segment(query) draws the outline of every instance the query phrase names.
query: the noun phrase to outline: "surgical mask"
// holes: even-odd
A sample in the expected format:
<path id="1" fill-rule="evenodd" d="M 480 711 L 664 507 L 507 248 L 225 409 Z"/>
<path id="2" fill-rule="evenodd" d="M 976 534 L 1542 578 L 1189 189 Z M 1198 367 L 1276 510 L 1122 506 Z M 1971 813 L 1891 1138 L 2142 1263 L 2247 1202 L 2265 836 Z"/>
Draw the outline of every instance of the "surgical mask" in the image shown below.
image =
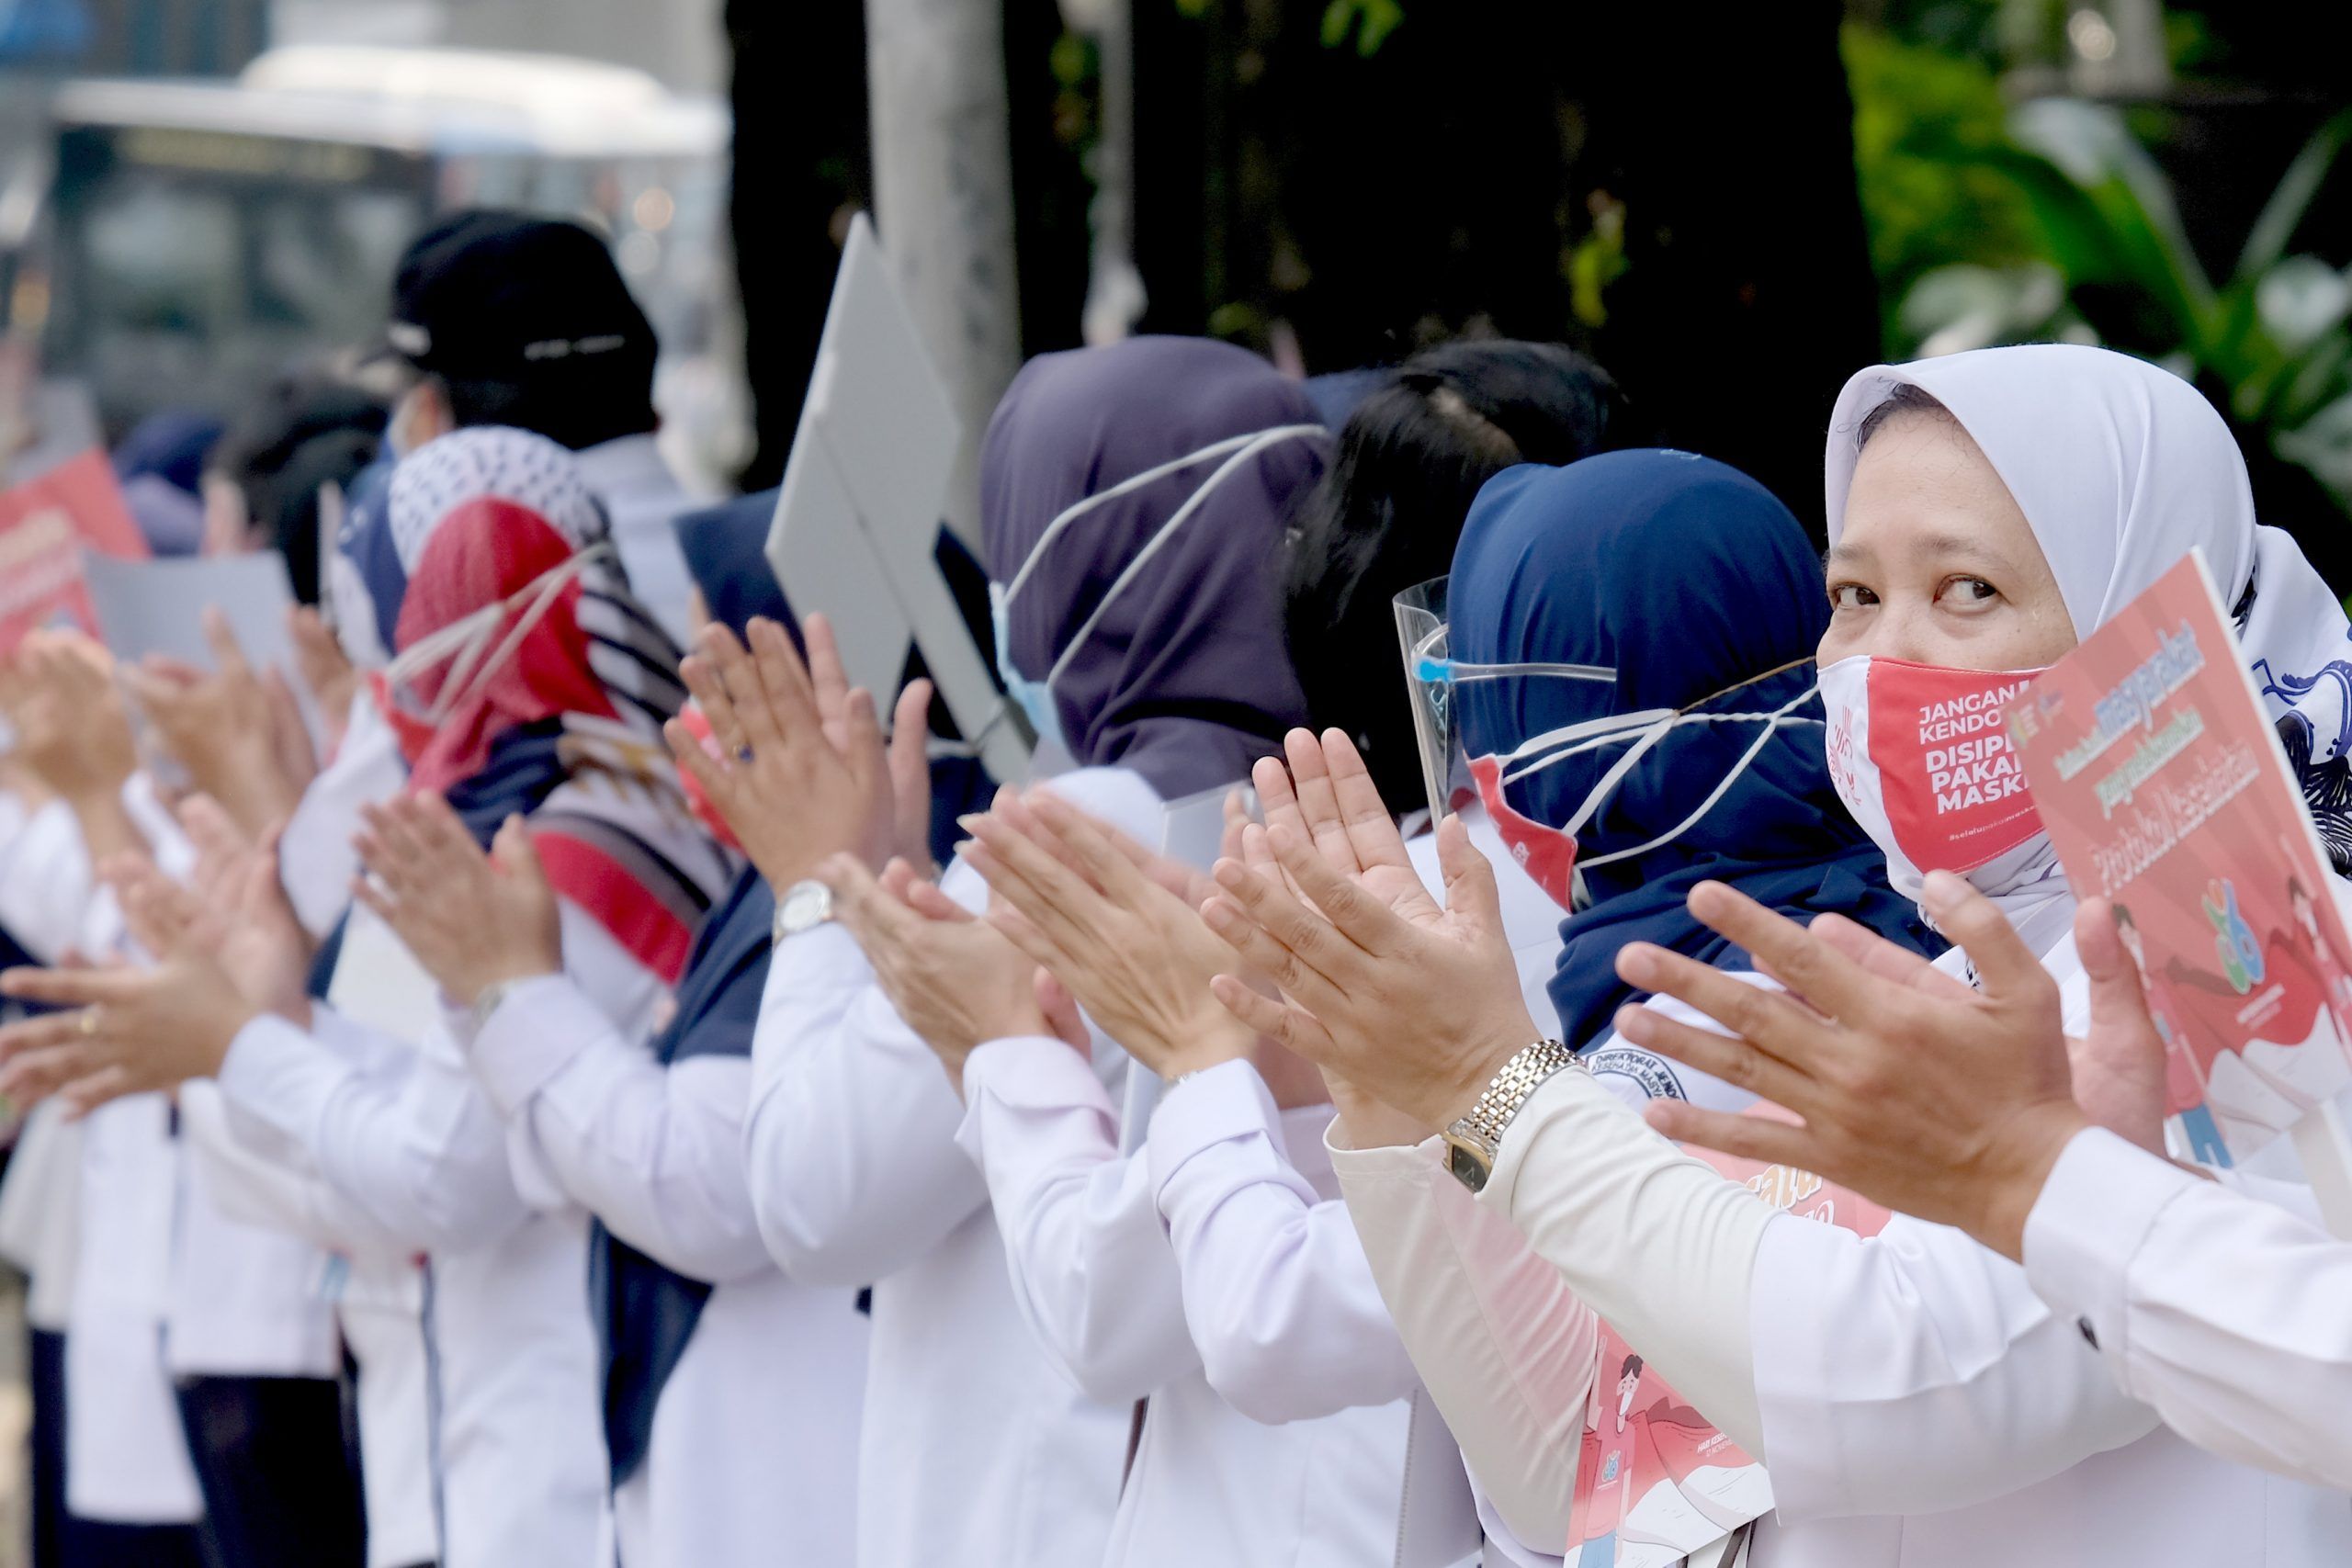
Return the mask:
<path id="1" fill-rule="evenodd" d="M 2006 731 L 2005 709 L 2039 671 L 1971 671 L 1860 655 L 1836 661 L 1820 673 L 1827 717 L 1826 761 L 1834 786 L 1856 820 L 1886 854 L 1891 886 L 1916 897 L 1927 872 L 1943 869 L 1962 874 L 1986 894 L 1997 895 L 2025 878 L 2039 880 L 2052 850 Z"/>
<path id="2" fill-rule="evenodd" d="M 989 584 L 997 668 L 1009 696 L 1022 708 L 1041 745 L 1048 740 L 1068 750 L 1051 690 L 1119 596 L 1205 502 L 1219 485 L 1266 449 L 1287 440 L 1325 437 L 1328 434 L 1320 424 L 1296 424 L 1232 436 L 1144 471 L 1067 507 L 1048 523 L 1024 561 L 1006 584 Z M 1013 601 L 1065 530 L 1095 509 L 1176 473 L 1223 459 L 1174 512 L 1113 581 L 1091 614 L 1064 644 L 1043 679 L 1033 680 L 1020 673 L 1010 653 L 1010 610 Z"/>
<path id="3" fill-rule="evenodd" d="M 1001 585 L 990 581 L 989 592 L 996 669 L 1009 698 L 1020 708 L 1038 746 L 1069 750 L 1048 682 L 1022 676 L 1011 657 L 1007 594 Z"/>
<path id="4" fill-rule="evenodd" d="M 446 722 L 477 698 L 541 621 L 560 603 L 564 593 L 593 568 L 613 554 L 609 543 L 598 543 L 579 550 L 504 599 L 470 613 L 415 642 L 372 678 L 386 717 L 399 734 L 403 751 L 413 763 Z M 419 680 L 435 670 L 443 671 L 436 693 L 428 699 L 418 690 Z"/>

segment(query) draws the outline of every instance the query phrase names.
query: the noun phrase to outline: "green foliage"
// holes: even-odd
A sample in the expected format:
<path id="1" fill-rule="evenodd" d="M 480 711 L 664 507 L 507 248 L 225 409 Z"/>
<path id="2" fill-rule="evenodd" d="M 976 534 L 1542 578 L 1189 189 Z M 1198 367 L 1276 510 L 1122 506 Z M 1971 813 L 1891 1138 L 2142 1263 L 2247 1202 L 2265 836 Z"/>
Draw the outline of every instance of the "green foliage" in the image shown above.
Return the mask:
<path id="1" fill-rule="evenodd" d="M 1321 41 L 1326 48 L 1339 48 L 1354 33 L 1356 52 L 1363 57 L 1371 57 L 1406 19 L 1401 0 L 1329 0 L 1322 17 Z"/>
<path id="2" fill-rule="evenodd" d="M 1588 328 L 1598 329 L 1606 323 L 1605 289 L 1630 268 L 1624 247 L 1624 206 L 1621 201 L 1595 197 L 1592 229 L 1568 253 L 1566 271 L 1571 286 L 1571 306 L 1577 320 Z"/>
<path id="3" fill-rule="evenodd" d="M 2352 505 L 2352 272 L 2290 248 L 2310 206 L 2352 136 L 2352 109 L 2324 125 L 2282 174 L 2225 279 L 2211 278 L 2188 243 L 2168 180 L 2120 111 L 2064 96 L 2031 100 L 1986 120 L 1987 75 L 1958 62 L 1931 66 L 1905 47 L 1857 28 L 1847 39 L 1857 102 L 1858 164 L 1883 298 L 1891 302 L 1889 352 L 1935 354 L 1997 343 L 2056 339 L 2107 343 L 2225 389 L 2233 415 Z"/>
<path id="4" fill-rule="evenodd" d="M 1843 31 L 1842 47 L 1855 104 L 1854 131 L 1858 178 L 1882 299 L 1887 302 L 1889 334 L 1895 335 L 1897 305 L 1928 271 L 1954 262 L 2005 268 L 2030 261 L 2036 255 L 2031 209 L 2016 183 L 1987 160 L 2008 145 L 2006 106 L 1992 71 L 1983 62 L 1903 43 L 1875 29 L 1849 25 Z"/>

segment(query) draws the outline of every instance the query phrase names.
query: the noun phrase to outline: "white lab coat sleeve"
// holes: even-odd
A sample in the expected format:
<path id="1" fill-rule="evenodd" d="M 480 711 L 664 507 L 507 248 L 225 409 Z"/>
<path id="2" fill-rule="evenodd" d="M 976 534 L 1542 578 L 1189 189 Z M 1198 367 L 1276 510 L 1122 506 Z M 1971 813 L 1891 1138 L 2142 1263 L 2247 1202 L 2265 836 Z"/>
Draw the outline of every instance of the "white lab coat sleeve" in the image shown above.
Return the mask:
<path id="1" fill-rule="evenodd" d="M 2028 1219 L 2024 1238 L 2026 1272 L 2040 1295 L 2097 1342 L 2098 1357 L 2124 1393 L 2151 1404 L 2179 1435 L 2220 1455 L 2327 1488 L 2352 1489 L 2352 1444 L 2346 1438 L 2352 1383 L 2352 1247 L 2273 1204 L 2201 1179 L 2100 1130 L 2079 1133 L 2063 1152 Z"/>
<path id="2" fill-rule="evenodd" d="M 787 1274 L 812 1285 L 854 1287 L 888 1276 L 922 1256 L 988 1201 L 985 1182 L 953 1138 L 963 1110 L 935 1055 L 901 1021 L 877 985 L 855 940 L 839 925 L 828 924 L 790 938 L 775 949 L 754 1035 L 752 1108 L 746 1128 L 745 1156 L 754 1212 L 769 1254 Z"/>
<path id="3" fill-rule="evenodd" d="M 641 1059 L 655 1017 L 670 995 L 667 984 L 618 942 L 605 926 L 568 899 L 559 902 L 563 975 L 600 1029 L 611 1031 Z M 533 1134 L 532 1125 L 501 1104 L 513 1183 L 525 1202 L 536 1211 L 557 1212 L 580 1201 L 546 1157 L 548 1150 Z M 524 1089 L 569 1055 L 576 1041 L 561 1037 L 530 1038 L 528 1031 L 518 1029 L 503 1038 L 503 1077 L 517 1103 Z M 443 1028 L 481 1083 L 482 1066 L 473 1048 L 478 1021 L 473 1010 L 441 996 Z M 569 1021 L 575 1027 L 586 1021 L 576 1017 Z"/>
<path id="4" fill-rule="evenodd" d="M 226 1219 L 294 1236 L 329 1252 L 398 1259 L 411 1255 L 401 1239 L 321 1179 L 300 1149 L 254 1120 L 233 1111 L 215 1082 L 198 1080 L 183 1085 L 179 1094 L 181 1122 L 192 1160 L 201 1167 L 208 1196 Z"/>
<path id="5" fill-rule="evenodd" d="M 251 1021 L 232 1042 L 217 1079 L 228 1102 L 300 1150 L 324 1182 L 379 1235 L 409 1251 L 462 1250 L 494 1243 L 520 1225 L 529 1213 L 514 1183 L 503 1123 L 445 1035 L 422 1043 L 390 1071 L 368 1072 L 283 1019 L 271 1015 Z"/>
<path id="6" fill-rule="evenodd" d="M 644 1047 L 629 1043 L 571 978 L 550 976 L 511 990 L 474 1036 L 469 1055 L 489 1098 L 528 1147 L 529 1156 L 569 1198 L 594 1213 L 615 1235 L 671 1269 L 706 1282 L 724 1284 L 773 1268 L 760 1237 L 743 1161 L 744 1123 L 752 1074 L 748 1058 L 707 1054 L 663 1066 Z"/>
<path id="7" fill-rule="evenodd" d="M 984 1043 L 966 1061 L 965 1080 L 968 1107 L 956 1139 L 986 1179 L 1020 1309 L 1036 1339 L 1069 1378 L 1091 1399 L 1109 1404 L 1131 1404 L 1192 1370 L 1201 1362 L 1187 1329 L 1182 1288 L 1154 1197 L 1148 1163 L 1118 1154 L 1117 1115 L 1102 1085 L 1084 1057 L 1058 1039 L 1012 1038 Z"/>
<path id="8" fill-rule="evenodd" d="M 1516 1543 L 1510 1561 L 1530 1563 L 1557 1560 L 1565 1545 L 1599 1343 L 1597 1317 L 1568 1288 L 1566 1279 L 1505 1217 L 1477 1203 L 1446 1168 L 1443 1145 L 1433 1139 L 1419 1146 L 1343 1148 L 1336 1124 L 1326 1142 L 1366 1259 L 1418 1374 L 1454 1435 L 1480 1495 L 1482 1517 L 1498 1544 Z"/>
<path id="9" fill-rule="evenodd" d="M 77 940 L 85 913 L 94 897 L 95 877 L 73 810 L 61 800 L 50 800 L 28 817 L 0 852 L 0 922 L 35 959 L 52 964 Z"/>
<path id="10" fill-rule="evenodd" d="M 1254 1420 L 1273 1426 L 1409 1398 L 1420 1387 L 1343 1202 L 1325 1201 L 1290 1160 L 1273 1099 L 1252 1064 L 1234 1060 L 1199 1073 L 1167 1090 L 1154 1113 L 1145 1144 L 1159 1210 L 1165 1219 L 1182 1282 L 1185 1316 L 1209 1383 L 1229 1405 Z"/>
<path id="11" fill-rule="evenodd" d="M 1506 1132 L 1494 1171 L 1478 1201 L 1518 1225 L 1537 1252 L 1561 1269 L 1570 1289 L 1639 1352 L 1713 1424 L 1749 1453 L 1764 1456 L 1749 1324 L 1749 1283 L 1760 1242 L 1776 1216 L 1759 1199 L 1702 1162 L 1682 1154 L 1588 1073 L 1572 1068 L 1555 1073 L 1532 1095 Z"/>
<path id="12" fill-rule="evenodd" d="M 2120 1395 L 2072 1324 L 2035 1297 L 2021 1269 L 1955 1230 L 1898 1215 L 1869 1240 L 1830 1225 L 1784 1217 L 1771 1225 L 1757 1253 L 1752 1287 L 1756 1382 L 1776 1503 L 1782 1519 L 1935 1512 L 1989 1501 L 2062 1473 L 2092 1456 L 2136 1440 L 2156 1427 L 2154 1412 Z"/>
<path id="13" fill-rule="evenodd" d="M 830 923 L 781 942 L 774 954 L 754 1040 L 752 1105 L 745 1137 L 754 1207 L 768 1251 L 786 1273 L 813 1285 L 857 1286 L 886 1277 L 923 1256 L 989 1201 L 986 1182 L 954 1141 L 965 1111 L 934 1054 L 895 1013 L 852 935 Z M 1083 769 L 1051 781 L 1058 794 L 1147 842 L 1156 841 L 1161 804 L 1139 776 L 1119 769 Z M 986 903 L 985 884 L 959 860 L 941 878 L 941 892 L 976 912 Z"/>

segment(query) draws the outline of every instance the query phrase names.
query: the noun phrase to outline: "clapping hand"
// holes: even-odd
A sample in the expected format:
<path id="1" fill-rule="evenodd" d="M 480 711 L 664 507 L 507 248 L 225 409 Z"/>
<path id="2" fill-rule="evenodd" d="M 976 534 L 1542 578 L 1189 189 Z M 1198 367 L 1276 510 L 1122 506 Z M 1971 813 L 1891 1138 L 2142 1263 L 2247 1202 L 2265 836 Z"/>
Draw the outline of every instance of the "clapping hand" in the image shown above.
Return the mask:
<path id="1" fill-rule="evenodd" d="M 144 715 L 154 743 L 185 770 L 194 787 L 220 802 L 250 835 L 290 814 L 317 769 L 309 736 L 290 687 L 276 671 L 259 671 L 247 660 L 225 615 L 216 605 L 206 607 L 202 626 L 215 663 L 210 672 L 158 655 L 123 670 L 123 681 Z"/>
<path id="2" fill-rule="evenodd" d="M 1217 1004 L 1210 989 L 1211 977 L 1230 965 L 1230 952 L 1204 925 L 1182 894 L 1198 891 L 1189 870 L 1170 863 L 1039 788 L 1023 797 L 1002 790 L 992 812 L 963 820 L 975 840 L 962 854 L 997 896 L 988 921 L 1063 984 L 1103 1030 L 1153 1073 L 1170 1079 L 1253 1054 L 1258 1034 Z"/>
<path id="3" fill-rule="evenodd" d="M 1214 873 L 1220 891 L 1203 909 L 1209 925 L 1238 953 L 1244 972 L 1218 976 L 1215 994 L 1238 1018 L 1421 1126 L 1444 1126 L 1467 1111 L 1503 1062 L 1537 1037 L 1502 926 L 1493 871 L 1471 845 L 1460 819 L 1449 817 L 1437 830 L 1447 897 L 1442 908 L 1427 894 L 1351 741 L 1336 730 L 1317 739 L 1301 729 L 1285 740 L 1295 789 L 1276 761 L 1261 762 L 1255 778 L 1270 825 L 1246 832 L 1244 860 L 1222 859 Z M 1247 983 L 1248 974 L 1267 976 L 1281 989 L 1281 1000 L 1265 996 Z"/>
<path id="4" fill-rule="evenodd" d="M 860 942 L 886 996 L 907 1025 L 933 1049 L 960 1095 L 965 1061 L 978 1045 L 1001 1037 L 1049 1035 L 1084 1052 L 1088 1040 L 1065 993 L 990 922 L 976 919 L 901 860 L 892 860 L 878 878 L 854 855 L 838 854 L 826 861 L 820 874 L 833 892 L 837 918 Z"/>
<path id="5" fill-rule="evenodd" d="M 708 750 L 685 726 L 673 719 L 664 731 L 680 765 L 693 776 L 771 886 L 779 891 L 815 874 L 819 864 L 836 852 L 852 852 L 875 868 L 906 849 L 908 834 L 927 840 L 927 764 L 910 766 L 905 749 L 921 761 L 925 730 L 918 706 L 928 703 L 927 686 L 919 682 L 901 696 L 891 752 L 886 755 L 872 695 L 846 684 L 829 622 L 811 615 L 803 627 L 809 656 L 805 667 L 781 626 L 761 617 L 750 623 L 748 651 L 724 626 L 706 626 L 681 672 L 708 724 L 716 749 Z M 900 800 L 920 770 L 922 781 L 919 800 Z"/>
<path id="6" fill-rule="evenodd" d="M 134 938 L 157 959 L 153 967 L 17 969 L 0 976 L 0 990 L 18 998 L 74 1010 L 45 1014 L 0 1029 L 0 1094 L 23 1103 L 55 1095 L 77 1116 L 124 1094 L 171 1090 L 188 1079 L 216 1075 L 235 1036 L 268 1006 L 247 993 L 224 962 L 236 911 L 216 908 L 166 879 L 143 855 L 117 855 L 105 867 Z"/>
<path id="7" fill-rule="evenodd" d="M 139 766 L 122 698 L 111 676 L 111 660 L 104 649 L 76 633 L 37 630 L 25 637 L 9 660 L 9 677 L 0 691 L 17 735 L 13 754 L 48 790 L 73 804 L 118 799 L 122 786 Z"/>
<path id="8" fill-rule="evenodd" d="M 354 882 L 355 896 L 385 920 L 450 998 L 469 1007 L 493 986 L 561 971 L 560 908 L 521 817 L 512 817 L 502 826 L 487 856 L 446 802 L 435 795 L 405 795 L 380 806 L 363 807 L 365 829 L 355 841 L 368 874 Z"/>
<path id="9" fill-rule="evenodd" d="M 359 688 L 359 673 L 318 608 L 296 604 L 288 611 L 288 626 L 298 671 L 312 695 L 324 733 L 325 750 L 330 755 L 339 747 L 354 698 Z"/>
<path id="10" fill-rule="evenodd" d="M 181 803 L 177 816 L 198 854 L 189 889 L 179 889 L 142 857 L 124 858 L 111 878 L 137 939 L 157 954 L 179 950 L 191 938 L 216 958 L 243 994 L 254 1004 L 307 1025 L 310 1003 L 305 990 L 316 945 L 295 914 L 282 886 L 277 830 L 257 841 L 245 835 L 222 807 L 199 795 Z M 180 942 L 155 940 L 138 923 L 142 909 L 160 912 L 175 899 L 199 918 L 174 923 L 187 934 Z"/>
<path id="11" fill-rule="evenodd" d="M 1992 1248 L 2018 1258 L 2025 1218 L 2065 1142 L 2093 1120 L 2159 1153 L 2163 1050 L 2106 903 L 2088 901 L 2076 912 L 2075 938 L 2090 983 L 2090 1039 L 2072 1050 L 2086 1074 L 2078 1103 L 2056 982 L 1994 905 L 1949 872 L 1927 878 L 1922 901 L 1973 962 L 1982 988 L 1972 987 L 1839 915 L 1820 915 L 1808 930 L 1719 884 L 1700 884 L 1689 896 L 1691 913 L 1748 952 L 1789 993 L 1768 992 L 1646 943 L 1628 944 L 1618 962 L 1626 983 L 1681 999 L 1733 1032 L 1728 1038 L 1634 1006 L 1618 1015 L 1623 1037 L 1758 1093 L 1803 1118 L 1795 1124 L 1704 1111 L 1679 1101 L 1653 1101 L 1645 1114 L 1668 1136 L 1747 1157 L 1806 1169 L 1905 1213 L 1959 1226 Z M 2094 1066 L 2125 1067 L 2121 1083 L 2093 1084 Z"/>

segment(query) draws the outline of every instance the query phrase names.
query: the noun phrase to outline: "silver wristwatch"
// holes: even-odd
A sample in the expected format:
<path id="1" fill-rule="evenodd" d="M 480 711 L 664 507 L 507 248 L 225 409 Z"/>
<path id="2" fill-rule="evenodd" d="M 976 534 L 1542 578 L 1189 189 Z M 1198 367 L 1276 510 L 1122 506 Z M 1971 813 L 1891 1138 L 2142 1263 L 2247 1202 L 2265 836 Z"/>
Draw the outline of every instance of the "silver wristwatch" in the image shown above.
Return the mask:
<path id="1" fill-rule="evenodd" d="M 1466 1114 L 1453 1122 L 1442 1134 L 1449 1148 L 1449 1169 L 1473 1194 L 1484 1190 L 1498 1156 L 1500 1142 L 1514 1118 L 1534 1091 L 1557 1072 L 1569 1067 L 1588 1070 L 1580 1058 L 1561 1041 L 1543 1038 L 1522 1048 L 1504 1064 Z"/>
<path id="2" fill-rule="evenodd" d="M 832 890 L 822 881 L 808 879 L 793 884 L 777 900 L 772 929 L 772 945 L 780 943 L 788 937 L 800 934 L 833 919 Z"/>

